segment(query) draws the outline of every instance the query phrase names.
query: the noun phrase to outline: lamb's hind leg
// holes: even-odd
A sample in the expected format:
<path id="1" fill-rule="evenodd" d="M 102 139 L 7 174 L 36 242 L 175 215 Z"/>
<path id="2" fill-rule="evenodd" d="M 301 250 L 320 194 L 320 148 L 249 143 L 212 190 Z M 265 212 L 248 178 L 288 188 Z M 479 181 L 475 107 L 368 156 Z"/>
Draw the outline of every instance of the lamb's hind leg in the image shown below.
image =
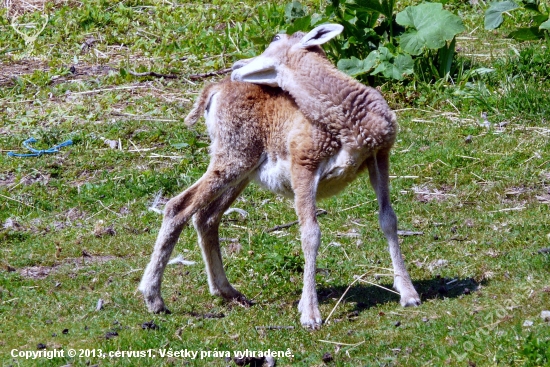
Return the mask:
<path id="1" fill-rule="evenodd" d="M 417 306 L 421 303 L 420 298 L 413 285 L 407 270 L 403 259 L 398 241 L 397 228 L 397 218 L 390 203 L 389 190 L 389 150 L 384 151 L 380 151 L 367 162 L 369 171 L 369 175 L 371 183 L 376 193 L 379 205 L 379 221 L 389 245 L 389 250 L 394 270 L 394 288 L 400 293 L 401 297 L 400 302 L 402 306 Z"/>
<path id="2" fill-rule="evenodd" d="M 203 259 L 205 263 L 209 287 L 211 294 L 220 296 L 229 301 L 235 301 L 245 306 L 252 304 L 238 291 L 230 284 L 226 276 L 223 266 L 219 242 L 219 225 L 223 214 L 240 194 L 247 185 L 250 180 L 246 179 L 236 185 L 229 188 L 218 198 L 207 206 L 196 213 L 193 218 L 193 223 L 199 237 L 199 243 L 201 248 Z"/>
<path id="3" fill-rule="evenodd" d="M 146 268 L 138 289 L 143 293 L 149 311 L 157 313 L 168 312 L 160 293 L 163 273 L 170 256 L 183 228 L 193 214 L 213 201 L 233 184 L 237 184 L 245 177 L 248 172 L 240 167 L 240 162 L 229 160 L 223 160 L 218 164 L 211 164 L 207 172 L 191 187 L 168 202 L 165 207 L 162 225 L 158 235 L 150 261 Z M 232 166 L 229 162 L 234 162 Z"/>

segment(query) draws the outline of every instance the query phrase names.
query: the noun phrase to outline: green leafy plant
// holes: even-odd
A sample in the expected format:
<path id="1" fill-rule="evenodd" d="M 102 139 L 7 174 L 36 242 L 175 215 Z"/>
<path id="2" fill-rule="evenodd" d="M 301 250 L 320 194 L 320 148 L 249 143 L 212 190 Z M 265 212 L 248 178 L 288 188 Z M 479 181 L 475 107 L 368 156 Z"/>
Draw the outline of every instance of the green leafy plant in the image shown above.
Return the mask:
<path id="1" fill-rule="evenodd" d="M 504 20 L 503 14 L 512 16 L 511 12 L 519 10 L 523 13 L 531 14 L 528 27 L 519 27 L 507 36 L 513 38 L 519 41 L 524 41 L 541 39 L 549 36 L 550 24 L 550 19 L 547 6 L 538 0 L 523 0 L 519 4 L 511 0 L 505 0 L 507 1 L 493 2 L 485 12 L 485 29 L 490 30 L 500 27 Z"/>
<path id="2" fill-rule="evenodd" d="M 326 22 L 336 22 L 344 26 L 343 39 L 331 42 L 328 46 L 328 55 L 338 60 L 338 68 L 350 75 L 360 77 L 364 76 L 400 80 L 415 73 L 415 69 L 422 73 L 429 72 L 432 78 L 439 79 L 451 73 L 455 54 L 455 36 L 465 29 L 459 17 L 444 9 L 441 3 L 425 3 L 415 6 L 410 6 L 398 13 L 394 12 L 395 0 L 358 0 L 342 2 L 338 0 L 332 0 L 322 14 L 307 15 L 304 7 L 296 1 L 288 5 L 285 12 L 286 19 L 290 24 L 286 33 L 309 30 L 313 26 Z"/>
<path id="3" fill-rule="evenodd" d="M 350 75 L 355 76 L 370 72 L 370 75 L 376 75 L 381 74 L 385 77 L 399 80 L 403 79 L 404 75 L 412 74 L 414 71 L 414 63 L 410 55 L 404 54 L 396 54 L 386 47 L 382 46 L 377 50 L 372 51 L 366 59 L 361 60 L 353 56 L 349 59 L 343 59 L 338 62 L 338 68 Z"/>

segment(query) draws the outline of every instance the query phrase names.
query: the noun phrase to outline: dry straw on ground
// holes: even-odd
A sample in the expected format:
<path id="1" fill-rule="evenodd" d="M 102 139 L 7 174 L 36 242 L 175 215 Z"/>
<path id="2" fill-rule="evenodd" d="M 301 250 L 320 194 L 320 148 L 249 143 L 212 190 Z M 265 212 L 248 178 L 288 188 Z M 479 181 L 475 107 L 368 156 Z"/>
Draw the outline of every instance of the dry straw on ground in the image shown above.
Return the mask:
<path id="1" fill-rule="evenodd" d="M 22 14 L 35 12 L 38 11 L 45 11 L 46 5 L 50 5 L 56 8 L 65 5 L 78 6 L 82 4 L 81 2 L 73 0 L 4 0 L 0 2 L 0 8 L 5 8 L 8 10 L 7 15 L 10 18 L 14 16 L 18 16 Z"/>

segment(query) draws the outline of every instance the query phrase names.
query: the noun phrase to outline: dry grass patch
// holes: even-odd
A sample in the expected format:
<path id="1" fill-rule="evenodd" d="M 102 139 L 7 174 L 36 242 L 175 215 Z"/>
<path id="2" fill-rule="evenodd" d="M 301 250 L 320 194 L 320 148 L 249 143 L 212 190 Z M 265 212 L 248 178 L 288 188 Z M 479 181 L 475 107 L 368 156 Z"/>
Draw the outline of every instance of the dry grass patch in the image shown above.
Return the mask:
<path id="1" fill-rule="evenodd" d="M 73 0 L 5 0 L 0 3 L 0 8 L 7 8 L 7 15 L 9 18 L 18 16 L 23 14 L 37 12 L 44 12 L 46 9 L 46 7 L 52 7 L 56 9 L 66 5 L 76 7 L 81 6 L 82 2 L 77 1 Z"/>

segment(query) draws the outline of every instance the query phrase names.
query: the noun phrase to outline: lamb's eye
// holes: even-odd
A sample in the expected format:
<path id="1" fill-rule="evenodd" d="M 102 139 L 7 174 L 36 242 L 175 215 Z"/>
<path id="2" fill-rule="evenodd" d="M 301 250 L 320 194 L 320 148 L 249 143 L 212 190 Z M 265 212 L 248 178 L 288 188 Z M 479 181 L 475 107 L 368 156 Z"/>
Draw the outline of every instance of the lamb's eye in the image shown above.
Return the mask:
<path id="1" fill-rule="evenodd" d="M 280 40 L 280 35 L 275 35 L 272 40 L 271 42 L 274 42 Z"/>

